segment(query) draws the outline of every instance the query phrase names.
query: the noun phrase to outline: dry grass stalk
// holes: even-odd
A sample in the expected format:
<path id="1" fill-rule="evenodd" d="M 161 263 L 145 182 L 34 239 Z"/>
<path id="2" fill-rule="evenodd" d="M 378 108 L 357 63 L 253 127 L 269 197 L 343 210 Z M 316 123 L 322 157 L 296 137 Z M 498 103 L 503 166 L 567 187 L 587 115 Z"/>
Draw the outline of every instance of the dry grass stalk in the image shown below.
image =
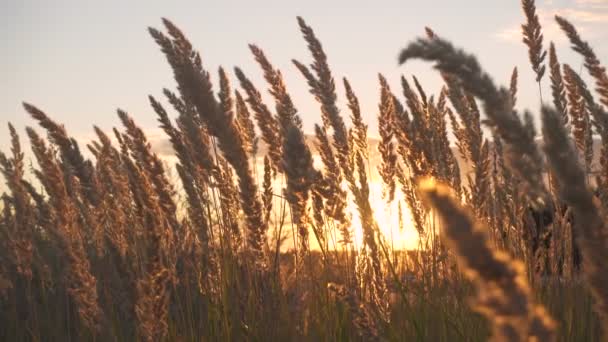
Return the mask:
<path id="1" fill-rule="evenodd" d="M 369 311 L 345 286 L 333 283 L 328 283 L 327 287 L 329 291 L 335 294 L 337 300 L 343 303 L 347 308 L 351 316 L 352 322 L 356 329 L 357 334 L 366 341 L 380 341 L 376 325 Z"/>
<path id="2" fill-rule="evenodd" d="M 346 213 L 347 201 L 346 202 L 347 193 L 342 187 L 342 182 L 343 178 L 332 148 L 325 128 L 315 125 L 316 146 L 322 162 L 324 166 L 323 180 L 315 185 L 315 192 L 317 192 L 325 199 L 324 204 L 324 211 L 326 215 L 336 221 L 339 230 L 341 234 L 341 238 L 340 242 L 344 245 L 351 243 L 350 218 Z"/>
<path id="3" fill-rule="evenodd" d="M 459 78 L 464 89 L 484 102 L 485 113 L 500 136 L 507 145 L 506 153 L 508 164 L 521 179 L 525 180 L 530 198 L 536 203 L 546 202 L 546 192 L 542 180 L 542 158 L 534 141 L 534 137 L 531 132 L 512 109 L 509 92 L 504 88 L 498 88 L 488 74 L 484 72 L 475 57 L 455 48 L 451 43 L 437 37 L 430 40 L 420 39 L 408 45 L 401 53 L 398 61 L 402 63 L 415 58 L 422 59 L 436 62 L 435 68 L 444 73 L 451 74 Z"/>
<path id="4" fill-rule="evenodd" d="M 567 91 L 568 105 L 568 112 L 570 115 L 572 127 L 572 132 L 580 155 L 584 161 L 585 169 L 589 172 L 591 167 L 591 163 L 593 158 L 593 150 L 592 129 L 590 117 L 590 113 L 586 105 L 583 95 L 583 86 L 578 75 L 571 69 L 569 65 L 565 64 L 563 66 L 565 86 Z"/>
<path id="5" fill-rule="evenodd" d="M 383 194 L 388 202 L 393 202 L 396 188 L 395 182 L 397 161 L 397 157 L 393 143 L 393 120 L 395 116 L 395 110 L 393 96 L 386 80 L 381 74 L 379 76 L 381 90 L 378 119 L 379 131 L 381 140 L 378 147 L 381 157 L 381 164 L 379 168 L 379 172 L 381 176 L 385 186 Z"/>
<path id="6" fill-rule="evenodd" d="M 472 95 L 465 92 L 462 88 L 457 79 L 444 74 L 444 79 L 448 86 L 448 96 L 459 116 L 461 124 L 459 124 L 454 116 L 449 112 L 454 134 L 457 139 L 456 144 L 460 151 L 462 157 L 472 165 L 473 173 L 473 177 L 467 174 L 467 183 L 469 186 L 468 196 L 470 196 L 469 201 L 475 209 L 478 216 L 483 218 L 490 185 L 489 172 L 489 144 L 483 137 L 481 127 L 480 112 Z M 514 98 L 516 89 L 512 78 L 511 86 L 510 90 L 511 98 Z"/>
<path id="7" fill-rule="evenodd" d="M 241 86 L 247 95 L 247 102 L 254 113 L 254 116 L 258 124 L 261 134 L 262 139 L 265 143 L 268 149 L 268 153 L 273 164 L 274 172 L 278 171 L 282 171 L 282 159 L 281 143 L 283 138 L 280 126 L 276 119 L 263 101 L 260 93 L 242 71 L 238 67 L 234 69 Z"/>
<path id="8" fill-rule="evenodd" d="M 549 52 L 549 56 L 550 76 L 552 93 L 553 99 L 553 104 L 560 114 L 561 112 L 565 123 L 568 123 L 567 104 L 565 87 L 563 81 L 561 71 L 561 65 L 558 59 L 554 44 L 551 41 Z"/>
<path id="9" fill-rule="evenodd" d="M 67 266 L 63 274 L 66 288 L 76 306 L 80 319 L 86 327 L 92 330 L 99 330 L 103 314 L 98 304 L 97 281 L 91 272 L 91 267 L 79 229 L 77 217 L 77 209 L 68 194 L 64 180 L 63 174 L 53 154 L 47 147 L 45 143 L 33 129 L 28 128 L 27 132 L 35 155 L 41 170 L 35 172 L 47 192 L 52 210 L 49 224 L 46 228 L 53 237 L 62 250 Z"/>
<path id="10" fill-rule="evenodd" d="M 606 268 L 608 257 L 608 231 L 606 213 L 599 208 L 585 180 L 585 173 L 579 164 L 571 162 L 570 157 L 575 153 L 569 142 L 563 122 L 556 111 L 544 106 L 542 112 L 544 147 L 545 151 L 552 170 L 558 181 L 560 196 L 572 209 L 576 218 L 575 228 L 578 233 L 577 238 L 581 244 L 583 257 L 583 270 L 589 285 L 596 300 L 596 308 L 603 321 L 608 325 L 608 272 Z"/>
<path id="11" fill-rule="evenodd" d="M 602 66 L 595 53 L 589 44 L 581 38 L 576 29 L 569 21 L 564 18 L 559 16 L 555 16 L 555 19 L 559 25 L 568 37 L 572 45 L 573 50 L 577 52 L 583 56 L 585 60 L 585 67 L 593 77 L 596 83 L 596 91 L 600 94 L 601 102 L 606 106 L 608 106 L 608 75 L 604 66 Z"/>
<path id="12" fill-rule="evenodd" d="M 233 250 L 238 251 L 242 241 L 241 230 L 238 221 L 240 207 L 238 200 L 238 191 L 234 184 L 234 178 L 232 170 L 224 158 L 217 156 L 218 165 L 214 171 L 214 177 L 219 194 L 221 213 L 222 217 L 223 239 L 230 245 Z"/>
<path id="13" fill-rule="evenodd" d="M 442 237 L 455 253 L 460 266 L 465 270 L 467 276 L 477 284 L 478 292 L 474 308 L 488 318 L 493 324 L 493 339 L 499 341 L 517 341 L 524 340 L 541 330 L 543 331 L 542 337 L 550 341 L 555 339 L 554 324 L 548 315 L 538 317 L 541 312 L 534 306 L 531 290 L 527 283 L 524 265 L 518 261 L 514 260 L 505 253 L 492 248 L 485 234 L 486 229 L 480 226 L 470 214 L 462 208 L 448 187 L 438 184 L 433 179 L 428 179 L 420 183 L 419 189 L 426 204 L 433 208 L 439 216 L 442 222 L 443 233 Z M 542 325 L 542 329 L 538 325 Z"/>
<path id="14" fill-rule="evenodd" d="M 526 16 L 527 22 L 522 25 L 523 41 L 528 47 L 529 53 L 529 57 L 533 70 L 536 74 L 536 80 L 539 84 L 545 72 L 545 66 L 543 63 L 546 56 L 547 52 L 543 50 L 543 39 L 542 30 L 536 10 L 535 1 L 533 0 L 522 0 L 522 8 Z"/>
<path id="15" fill-rule="evenodd" d="M 44 112 L 32 105 L 27 103 L 22 103 L 25 109 L 34 119 L 38 121 L 41 126 L 46 129 L 53 143 L 59 147 L 63 160 L 69 164 L 74 173 L 78 178 L 82 185 L 84 191 L 85 199 L 93 205 L 97 204 L 97 198 L 96 194 L 97 186 L 92 168 L 92 164 L 82 156 L 77 143 L 74 139 L 69 138 L 64 128 L 50 119 Z"/>
<path id="16" fill-rule="evenodd" d="M 309 231 L 310 220 L 308 202 L 310 195 L 310 191 L 314 183 L 319 176 L 318 171 L 315 170 L 312 163 L 312 156 L 304 140 L 303 134 L 298 127 L 294 125 L 287 132 L 284 146 L 283 147 L 283 167 L 286 177 L 287 186 L 284 190 L 285 196 L 291 207 L 292 221 L 298 229 L 300 246 L 300 251 L 304 256 L 310 251 L 309 244 Z"/>
<path id="17" fill-rule="evenodd" d="M 6 223 L 5 237 L 7 251 L 12 255 L 11 261 L 17 273 L 31 281 L 33 274 L 32 270 L 35 252 L 33 242 L 35 221 L 34 223 L 35 214 L 34 209 L 31 204 L 31 200 L 23 183 L 25 170 L 24 167 L 24 153 L 22 152 L 20 140 L 14 127 L 9 122 L 8 126 L 11 138 L 11 147 L 12 157 L 7 157 L 4 153 L 0 152 L 0 173 L 4 176 L 7 186 L 11 193 L 10 204 L 8 194 L 2 197 L 7 202 L 4 207 Z M 10 214 L 10 207 L 14 207 L 14 215 Z M 14 219 L 9 220 L 13 215 Z"/>
<path id="18" fill-rule="evenodd" d="M 297 110 L 294 105 L 284 83 L 282 75 L 279 70 L 274 68 L 261 49 L 255 45 L 251 44 L 249 47 L 259 65 L 260 65 L 264 72 L 264 76 L 270 87 L 270 94 L 274 97 L 276 104 L 275 108 L 277 116 L 277 120 L 281 127 L 284 136 L 293 124 L 300 129 L 302 128 L 302 124 L 301 120 L 297 114 Z"/>
<path id="19" fill-rule="evenodd" d="M 367 131 L 367 125 L 363 122 L 360 108 L 358 99 L 353 90 L 347 78 L 343 78 L 343 83 L 345 88 L 346 96 L 348 102 L 348 106 L 351 112 L 351 120 L 354 127 L 353 130 L 353 137 L 357 148 L 362 154 L 365 159 L 369 158 L 368 144 Z"/>
<path id="20" fill-rule="evenodd" d="M 237 123 L 242 136 L 243 136 L 243 140 L 246 145 L 247 152 L 251 155 L 255 156 L 257 152 L 258 146 L 258 137 L 256 136 L 255 127 L 253 122 L 248 108 L 242 96 L 238 90 L 235 90 L 236 107 L 235 107 Z"/>
<path id="21" fill-rule="evenodd" d="M 295 60 L 292 61 L 308 82 L 311 93 L 321 105 L 321 112 L 324 125 L 326 129 L 330 127 L 333 129 L 333 145 L 337 152 L 337 158 L 346 178 L 353 172 L 349 162 L 349 147 L 347 130 L 336 103 L 335 83 L 330 69 L 327 62 L 327 57 L 320 42 L 315 35 L 311 27 L 307 25 L 301 17 L 298 17 L 298 24 L 310 51 L 313 57 L 313 63 L 310 68 L 314 71 L 314 74 L 303 64 Z"/>
<path id="22" fill-rule="evenodd" d="M 150 33 L 161 48 L 173 70 L 180 92 L 185 99 L 194 106 L 209 132 L 218 139 L 218 144 L 226 159 L 234 169 L 239 180 L 240 196 L 241 204 L 247 220 L 247 238 L 248 246 L 254 251 L 261 253 L 267 227 L 263 220 L 262 213 L 262 205 L 259 198 L 256 185 L 249 164 L 246 149 L 236 123 L 223 113 L 220 110 L 214 96 L 208 72 L 203 69 L 200 55 L 192 50 L 192 46 L 179 29 L 169 21 L 164 18 L 163 22 L 171 38 L 156 29 L 150 28 Z"/>
<path id="23" fill-rule="evenodd" d="M 512 106 L 516 107 L 515 106 L 517 102 L 517 95 L 518 75 L 518 71 L 517 67 L 514 67 L 514 68 L 511 75 L 510 83 L 509 92 L 511 96 L 511 100 Z"/>
<path id="24" fill-rule="evenodd" d="M 264 156 L 264 169 L 263 184 L 262 189 L 263 187 L 263 192 L 262 199 L 264 207 L 264 214 L 265 222 L 268 224 L 272 210 L 273 204 L 273 198 L 272 175 L 272 169 L 270 160 L 268 156 Z"/>

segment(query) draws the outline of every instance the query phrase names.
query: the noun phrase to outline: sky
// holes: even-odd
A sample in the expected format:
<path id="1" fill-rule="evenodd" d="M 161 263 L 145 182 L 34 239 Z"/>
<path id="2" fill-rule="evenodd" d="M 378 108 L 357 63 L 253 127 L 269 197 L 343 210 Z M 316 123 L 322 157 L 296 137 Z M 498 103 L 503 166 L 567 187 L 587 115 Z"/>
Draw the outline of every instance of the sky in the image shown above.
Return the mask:
<path id="1" fill-rule="evenodd" d="M 437 93 L 442 85 L 438 76 L 428 64 L 417 62 L 397 66 L 397 55 L 406 44 L 424 33 L 424 27 L 429 26 L 439 35 L 477 55 L 485 69 L 501 84 L 507 84 L 513 67 L 519 68 L 519 107 L 538 112 L 539 104 L 538 90 L 527 57 L 527 50 L 521 41 L 521 25 L 525 19 L 518 0 L 342 1 L 317 0 L 299 1 L 139 1 L 67 1 L 3 0 L 0 5 L 0 149 L 7 151 L 7 122 L 15 124 L 24 139 L 24 127 L 35 124 L 22 109 L 21 102 L 27 101 L 41 108 L 56 121 L 63 124 L 71 135 L 83 140 L 90 139 L 93 123 L 105 129 L 118 125 L 117 107 L 128 111 L 141 126 L 151 132 L 158 132 L 155 115 L 148 103 L 147 94 L 162 97 L 162 88 L 175 88 L 170 68 L 146 30 L 148 26 L 161 27 L 160 17 L 167 17 L 182 29 L 202 56 L 204 65 L 216 81 L 219 65 L 229 70 L 238 65 L 266 95 L 266 88 L 260 71 L 246 45 L 253 42 L 263 49 L 272 63 L 281 70 L 307 131 L 321 121 L 318 106 L 308 91 L 305 81 L 291 62 L 293 58 L 309 64 L 311 59 L 297 26 L 296 16 L 302 16 L 314 30 L 324 47 L 338 85 L 339 102 L 345 101 L 341 78 L 347 76 L 360 100 L 365 118 L 373 136 L 376 129 L 377 104 L 379 99 L 378 72 L 384 73 L 395 93 L 400 93 L 398 77 L 416 75 L 428 93 Z M 604 63 L 608 64 L 608 0 L 586 0 L 554 1 L 538 0 L 537 5 L 545 35 L 545 46 L 551 40 L 556 42 L 559 58 L 580 71 L 581 57 L 572 53 L 552 17 L 557 12 L 574 23 Z M 546 76 L 543 82 L 544 98 L 550 98 L 549 82 Z"/>

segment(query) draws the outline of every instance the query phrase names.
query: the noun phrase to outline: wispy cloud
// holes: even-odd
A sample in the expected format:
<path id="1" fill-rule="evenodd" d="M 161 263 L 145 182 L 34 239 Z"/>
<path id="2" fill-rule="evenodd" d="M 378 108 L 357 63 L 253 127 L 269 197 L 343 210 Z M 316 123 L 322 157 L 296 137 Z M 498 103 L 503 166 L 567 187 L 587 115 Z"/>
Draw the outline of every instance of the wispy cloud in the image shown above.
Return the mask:
<path id="1" fill-rule="evenodd" d="M 570 6 L 558 5 L 552 0 L 545 0 L 538 6 L 537 11 L 541 25 L 543 29 L 543 35 L 547 41 L 562 41 L 566 39 L 565 35 L 562 33 L 554 19 L 555 15 L 559 15 L 566 18 L 574 24 L 579 32 L 584 34 L 587 39 L 591 38 L 600 32 L 604 32 L 604 25 L 608 24 L 608 0 L 576 0 Z M 498 38 L 506 41 L 519 42 L 522 40 L 521 26 L 524 17 L 522 12 L 522 19 L 520 23 L 515 23 L 511 26 L 498 31 L 495 35 Z"/>
<path id="2" fill-rule="evenodd" d="M 575 0 L 575 3 L 579 5 L 582 5 L 594 7 L 601 7 L 605 8 L 608 7 L 608 1 L 604 0 Z"/>
<path id="3" fill-rule="evenodd" d="M 584 10 L 568 8 L 561 9 L 561 10 L 556 12 L 559 14 L 576 22 L 577 21 L 585 23 L 608 23 L 608 5 L 604 10 L 598 11 L 597 9 L 592 11 L 590 10 Z"/>

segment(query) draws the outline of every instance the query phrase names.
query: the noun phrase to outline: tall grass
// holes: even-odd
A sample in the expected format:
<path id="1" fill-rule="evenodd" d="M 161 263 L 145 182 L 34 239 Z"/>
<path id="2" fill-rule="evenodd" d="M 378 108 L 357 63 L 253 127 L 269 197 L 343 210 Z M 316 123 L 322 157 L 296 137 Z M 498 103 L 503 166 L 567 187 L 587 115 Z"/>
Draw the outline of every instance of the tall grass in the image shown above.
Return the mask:
<path id="1" fill-rule="evenodd" d="M 399 55 L 400 64 L 416 58 L 434 62 L 446 85 L 436 96 L 426 92 L 417 77 L 401 77 L 401 90 L 395 93 L 383 75 L 379 75 L 378 144 L 370 143 L 355 88 L 343 77 L 343 88 L 336 86 L 329 59 L 316 32 L 299 16 L 297 22 L 313 59 L 310 65 L 292 60 L 319 105 L 321 122 L 315 126 L 314 144 L 302 128 L 302 120 L 281 74 L 260 46 L 248 46 L 261 69 L 274 105 L 265 104 L 261 91 L 238 66 L 234 71 L 240 89 L 233 89 L 228 72 L 220 67 L 215 85 L 199 53 L 178 26 L 163 18 L 163 29 L 148 29 L 166 58 L 176 81 L 176 90 L 163 89 L 161 97 L 149 96 L 150 104 L 173 149 L 177 162 L 169 166 L 153 149 L 144 131 L 125 111 L 117 110 L 122 127 L 107 133 L 95 127 L 96 139 L 86 145 L 86 153 L 62 125 L 38 108 L 24 102 L 24 108 L 46 134 L 28 126 L 27 133 L 35 162 L 29 171 L 18 132 L 9 123 L 10 153 L 0 152 L 0 169 L 9 191 L 2 194 L 0 221 L 0 339 L 10 341 L 52 341 L 351 340 L 514 341 L 599 340 L 607 337 L 608 289 L 606 254 L 608 250 L 608 76 L 593 50 L 565 18 L 555 17 L 595 82 L 595 93 L 571 67 L 561 64 L 553 42 L 546 48 L 533 0 L 523 0 L 523 38 L 540 91 L 547 53 L 552 102 L 544 101 L 541 111 L 543 144 L 539 146 L 531 112 L 517 113 L 518 68 L 514 68 L 509 86 L 497 85 L 475 58 L 426 27 L 427 36 L 411 42 Z M 400 229 L 415 229 L 419 237 L 416 250 L 399 250 L 373 208 L 378 199 L 388 208 L 396 204 Z M 372 195 L 372 178 L 378 173 L 383 188 L 381 200 Z M 600 164 L 594 166 L 594 134 L 601 138 Z M 345 96 L 350 124 L 338 103 Z M 403 219 L 403 208 L 408 208 L 412 222 Z M 380 156 L 379 166 L 370 162 L 376 153 Z"/>

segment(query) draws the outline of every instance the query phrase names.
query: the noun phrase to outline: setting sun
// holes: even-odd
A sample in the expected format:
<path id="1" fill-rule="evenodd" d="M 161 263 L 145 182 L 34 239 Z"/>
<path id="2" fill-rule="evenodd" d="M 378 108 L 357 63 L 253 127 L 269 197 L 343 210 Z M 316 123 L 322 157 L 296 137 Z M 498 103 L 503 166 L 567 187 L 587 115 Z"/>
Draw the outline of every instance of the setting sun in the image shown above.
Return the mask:
<path id="1" fill-rule="evenodd" d="M 398 190 L 395 195 L 395 199 L 388 205 L 382 194 L 382 184 L 374 181 L 370 181 L 370 203 L 374 212 L 374 217 L 384 238 L 388 243 L 390 248 L 396 250 L 411 250 L 419 247 L 419 238 L 418 233 L 414 228 L 412 224 L 410 212 L 403 199 L 402 193 Z M 353 201 L 349 201 L 348 210 L 352 217 L 352 224 L 354 236 L 354 243 L 357 248 L 363 247 L 363 233 L 359 216 L 356 206 Z M 400 227 L 399 210 L 399 202 L 401 205 L 402 218 Z"/>

